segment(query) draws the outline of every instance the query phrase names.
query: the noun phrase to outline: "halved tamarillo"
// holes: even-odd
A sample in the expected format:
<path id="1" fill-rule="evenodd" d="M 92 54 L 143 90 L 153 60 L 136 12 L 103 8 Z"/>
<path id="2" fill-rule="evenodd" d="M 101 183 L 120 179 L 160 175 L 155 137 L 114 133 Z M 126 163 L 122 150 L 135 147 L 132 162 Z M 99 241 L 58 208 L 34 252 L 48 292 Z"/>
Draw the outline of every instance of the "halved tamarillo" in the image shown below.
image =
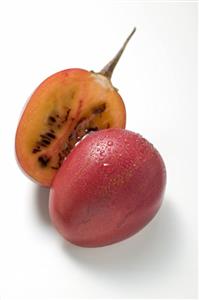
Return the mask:
<path id="1" fill-rule="evenodd" d="M 122 47 L 113 60 L 104 67 L 101 72 L 96 73 L 77 68 L 64 70 L 54 74 L 46 79 L 39 85 L 30 98 L 25 108 L 19 123 L 16 134 L 16 153 L 18 161 L 23 170 L 35 181 L 44 186 L 50 186 L 55 175 L 65 158 L 70 152 L 78 141 L 86 134 L 93 131 L 109 128 L 125 128 L 126 116 L 125 107 L 122 99 L 118 92 L 113 86 L 111 82 L 111 75 L 127 44 L 136 29 L 134 28 Z"/>

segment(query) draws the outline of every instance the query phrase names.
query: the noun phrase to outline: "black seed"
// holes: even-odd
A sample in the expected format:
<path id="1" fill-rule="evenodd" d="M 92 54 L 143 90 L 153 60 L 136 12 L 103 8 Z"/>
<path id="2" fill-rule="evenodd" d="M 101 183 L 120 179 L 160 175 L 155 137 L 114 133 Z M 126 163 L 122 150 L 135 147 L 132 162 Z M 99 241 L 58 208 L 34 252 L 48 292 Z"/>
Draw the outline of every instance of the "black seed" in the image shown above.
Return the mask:
<path id="1" fill-rule="evenodd" d="M 51 138 L 54 139 L 57 137 L 52 133 L 50 132 L 47 132 L 46 135 Z"/>
<path id="2" fill-rule="evenodd" d="M 38 157 L 38 162 L 40 163 L 41 167 L 46 167 L 50 160 L 50 158 L 46 155 L 42 155 Z"/>
<path id="3" fill-rule="evenodd" d="M 91 127 L 87 129 L 87 132 L 93 131 L 97 131 L 98 129 L 98 127 Z"/>
<path id="4" fill-rule="evenodd" d="M 41 149 L 37 148 L 33 148 L 32 151 L 32 153 L 36 153 L 41 151 Z"/>
<path id="5" fill-rule="evenodd" d="M 40 143 L 39 141 L 39 145 L 43 147 L 47 147 L 48 146 L 44 143 L 43 142 L 42 140 Z"/>
<path id="6" fill-rule="evenodd" d="M 43 139 L 42 142 L 43 143 L 47 145 L 51 144 L 50 143 L 50 141 L 45 139 Z"/>
<path id="7" fill-rule="evenodd" d="M 107 129 L 110 128 L 110 123 L 107 123 L 107 128 L 106 126 Z"/>
<path id="8" fill-rule="evenodd" d="M 104 112 L 104 111 L 106 108 L 106 104 L 104 103 L 92 109 L 92 113 L 96 114 L 100 114 L 100 113 Z"/>
<path id="9" fill-rule="evenodd" d="M 67 121 L 70 113 L 71 109 L 68 109 L 65 117 L 63 121 L 62 120 L 63 123 Z"/>
<path id="10" fill-rule="evenodd" d="M 56 120 L 53 116 L 49 116 L 48 121 L 53 122 L 53 123 L 57 121 Z"/>
<path id="11" fill-rule="evenodd" d="M 51 138 L 48 136 L 46 135 L 48 134 L 43 134 L 39 136 L 42 138 L 42 142 L 44 140 L 49 140 L 47 141 L 51 142 Z"/>

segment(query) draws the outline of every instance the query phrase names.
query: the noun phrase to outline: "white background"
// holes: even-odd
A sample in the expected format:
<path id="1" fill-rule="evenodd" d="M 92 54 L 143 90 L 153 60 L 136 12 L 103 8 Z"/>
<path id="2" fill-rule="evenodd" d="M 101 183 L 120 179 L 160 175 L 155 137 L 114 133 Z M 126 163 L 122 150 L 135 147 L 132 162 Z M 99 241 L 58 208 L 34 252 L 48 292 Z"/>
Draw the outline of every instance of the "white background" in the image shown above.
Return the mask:
<path id="1" fill-rule="evenodd" d="M 197 140 L 196 136 L 197 68 L 197 7 L 195 3 L 143 3 L 137 4 L 130 1 L 69 1 L 0 1 L 0 95 L 1 99 L 0 136 L 0 168 L 1 172 L 0 223 L 1 234 L 0 247 L 0 294 L 3 299 L 41 299 L 101 297 L 124 298 L 196 298 L 196 264 L 197 260 L 196 241 L 196 172 Z M 127 128 L 140 133 L 152 142 L 161 153 L 166 163 L 168 179 L 164 203 L 159 213 L 151 223 L 137 235 L 125 241 L 112 246 L 95 249 L 79 248 L 64 241 L 51 226 L 48 215 L 48 190 L 40 188 L 30 181 L 19 169 L 15 160 L 14 145 L 15 133 L 20 114 L 27 98 L 41 81 L 51 74 L 64 68 L 77 67 L 98 71 L 108 62 L 120 47 L 126 37 L 136 24 L 137 30 L 113 75 L 113 85 L 118 87 L 127 107 Z"/>

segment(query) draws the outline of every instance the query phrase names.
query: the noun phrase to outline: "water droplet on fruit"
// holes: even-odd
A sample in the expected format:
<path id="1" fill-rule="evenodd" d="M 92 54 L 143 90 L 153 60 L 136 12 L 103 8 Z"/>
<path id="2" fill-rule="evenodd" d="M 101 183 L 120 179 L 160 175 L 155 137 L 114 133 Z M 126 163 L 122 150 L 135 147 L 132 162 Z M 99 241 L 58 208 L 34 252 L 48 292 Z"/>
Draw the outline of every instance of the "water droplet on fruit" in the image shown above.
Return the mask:
<path id="1" fill-rule="evenodd" d="M 113 171 L 113 167 L 112 169 L 111 164 L 107 163 L 103 163 L 103 166 L 107 168 L 103 171 L 107 174 L 111 174 Z"/>
<path id="2" fill-rule="evenodd" d="M 100 150 L 99 157 L 101 160 L 105 158 L 105 151 L 104 150 Z"/>
<path id="3" fill-rule="evenodd" d="M 113 142 L 112 141 L 108 141 L 108 146 L 112 146 L 113 144 Z"/>

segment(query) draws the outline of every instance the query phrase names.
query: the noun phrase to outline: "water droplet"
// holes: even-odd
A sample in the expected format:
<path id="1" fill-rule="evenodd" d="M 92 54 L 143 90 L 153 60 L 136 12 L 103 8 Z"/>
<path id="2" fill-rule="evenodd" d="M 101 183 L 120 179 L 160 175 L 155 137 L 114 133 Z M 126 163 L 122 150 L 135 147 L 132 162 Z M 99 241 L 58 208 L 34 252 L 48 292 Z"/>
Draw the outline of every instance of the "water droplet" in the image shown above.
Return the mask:
<path id="1" fill-rule="evenodd" d="M 103 163 L 103 166 L 107 168 L 104 169 L 105 174 L 110 174 L 114 172 L 114 170 L 112 166 L 110 165 L 112 164 L 107 163 Z"/>
<path id="2" fill-rule="evenodd" d="M 112 141 L 108 141 L 108 146 L 112 146 L 113 144 L 113 142 Z"/>
<path id="3" fill-rule="evenodd" d="M 103 167 L 104 165 L 105 167 L 110 165 L 108 164 L 110 163 L 103 163 Z"/>

